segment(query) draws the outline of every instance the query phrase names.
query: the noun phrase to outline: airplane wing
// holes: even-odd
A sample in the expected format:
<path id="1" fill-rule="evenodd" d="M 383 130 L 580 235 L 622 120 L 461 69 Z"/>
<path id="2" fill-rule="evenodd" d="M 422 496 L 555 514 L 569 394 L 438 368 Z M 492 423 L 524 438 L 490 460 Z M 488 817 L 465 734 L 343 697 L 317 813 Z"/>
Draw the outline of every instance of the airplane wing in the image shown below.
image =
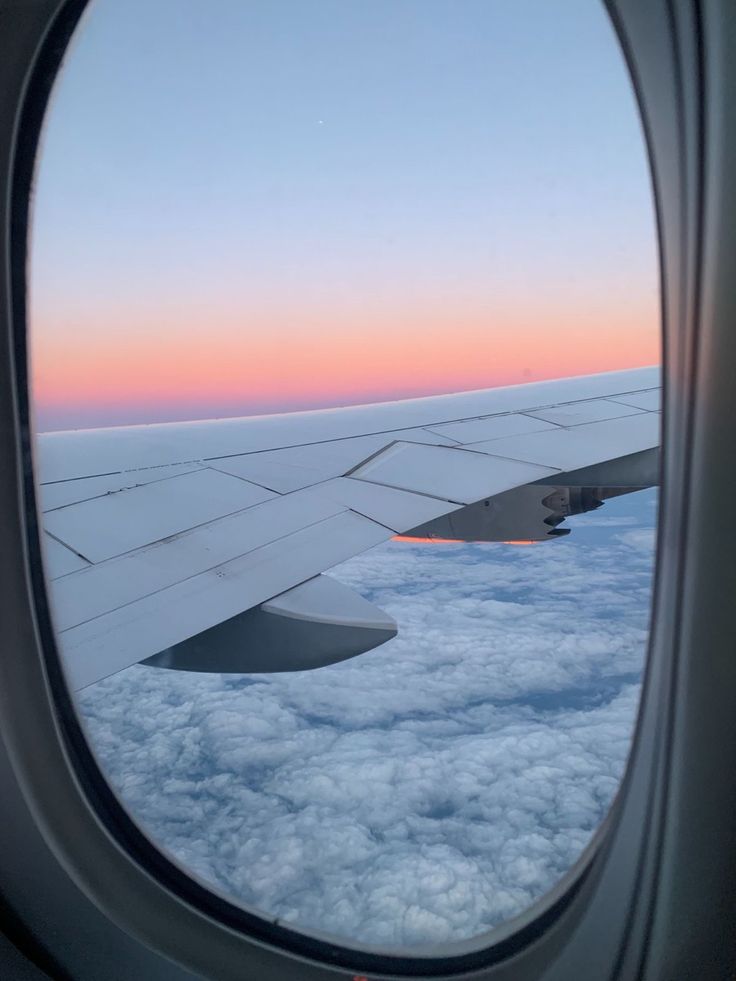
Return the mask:
<path id="1" fill-rule="evenodd" d="M 242 672 L 304 670 L 353 656 L 382 643 L 397 632 L 393 619 L 323 572 L 393 536 L 494 540 L 555 537 L 565 516 L 599 505 L 603 498 L 657 482 L 659 437 L 659 371 L 648 368 L 398 402 L 261 417 L 52 433 L 38 436 L 37 458 L 46 565 L 57 632 L 70 683 L 77 690 L 137 662 L 190 670 Z"/>

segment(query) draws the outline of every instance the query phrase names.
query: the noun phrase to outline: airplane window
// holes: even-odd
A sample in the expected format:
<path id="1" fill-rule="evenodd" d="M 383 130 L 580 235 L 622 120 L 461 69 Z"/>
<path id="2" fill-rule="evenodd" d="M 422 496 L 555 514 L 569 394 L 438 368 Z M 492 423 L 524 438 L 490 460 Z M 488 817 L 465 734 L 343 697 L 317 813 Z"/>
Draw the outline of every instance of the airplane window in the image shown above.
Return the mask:
<path id="1" fill-rule="evenodd" d="M 615 798 L 632 741 L 647 643 L 657 514 L 660 334 L 656 236 L 645 148 L 629 78 L 604 7 L 580 0 L 489 3 L 484 0 L 223 0 L 214 6 L 204 0 L 93 0 L 54 87 L 37 166 L 30 258 L 31 365 L 46 573 L 60 654 L 90 746 L 123 806 L 157 846 L 216 892 L 296 930 L 326 932 L 347 943 L 420 952 L 478 937 L 541 900 L 579 862 Z"/>

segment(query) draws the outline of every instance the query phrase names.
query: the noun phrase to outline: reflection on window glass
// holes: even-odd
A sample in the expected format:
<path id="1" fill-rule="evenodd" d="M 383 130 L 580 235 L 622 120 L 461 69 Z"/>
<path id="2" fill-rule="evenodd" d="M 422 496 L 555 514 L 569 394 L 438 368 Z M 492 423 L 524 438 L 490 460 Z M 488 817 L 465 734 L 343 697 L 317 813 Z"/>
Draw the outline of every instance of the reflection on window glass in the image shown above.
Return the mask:
<path id="1" fill-rule="evenodd" d="M 659 346 L 655 235 L 644 147 L 628 77 L 605 11 L 587 1 L 490 4 L 483 0 L 321 0 L 289 2 L 95 0 L 88 10 L 55 88 L 38 163 L 31 248 L 32 371 L 47 574 L 62 659 L 93 749 L 121 801 L 155 843 L 202 880 L 246 906 L 300 929 L 326 931 L 356 944 L 416 948 L 472 938 L 525 910 L 558 882 L 580 857 L 611 805 L 629 753 L 646 649 L 657 511 Z"/>

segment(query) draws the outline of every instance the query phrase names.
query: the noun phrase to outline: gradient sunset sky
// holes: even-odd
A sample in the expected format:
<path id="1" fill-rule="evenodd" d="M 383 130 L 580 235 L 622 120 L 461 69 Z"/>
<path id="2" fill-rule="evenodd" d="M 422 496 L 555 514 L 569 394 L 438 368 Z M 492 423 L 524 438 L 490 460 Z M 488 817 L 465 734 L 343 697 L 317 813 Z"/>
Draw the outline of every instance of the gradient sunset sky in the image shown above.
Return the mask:
<path id="1" fill-rule="evenodd" d="M 624 63 L 601 3 L 584 0 L 92 0 L 56 85 L 39 157 L 31 248 L 31 349 L 37 424 L 40 430 L 284 411 L 470 389 L 656 363 L 659 359 L 658 285 L 653 210 L 642 135 Z"/>

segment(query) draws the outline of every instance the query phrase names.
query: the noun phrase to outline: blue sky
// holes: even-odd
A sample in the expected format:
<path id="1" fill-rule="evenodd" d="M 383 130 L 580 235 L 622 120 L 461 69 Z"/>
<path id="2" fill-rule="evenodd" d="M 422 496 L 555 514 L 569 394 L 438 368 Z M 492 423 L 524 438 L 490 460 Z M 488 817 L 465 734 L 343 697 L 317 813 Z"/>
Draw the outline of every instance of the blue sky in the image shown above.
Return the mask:
<path id="1" fill-rule="evenodd" d="M 46 125 L 36 184 L 31 258 L 33 366 L 40 429 L 244 414 L 446 391 L 654 363 L 658 358 L 657 278 L 653 213 L 643 141 L 628 75 L 602 4 L 588 0 L 375 0 L 161 1 L 91 2 L 56 86 Z"/>

